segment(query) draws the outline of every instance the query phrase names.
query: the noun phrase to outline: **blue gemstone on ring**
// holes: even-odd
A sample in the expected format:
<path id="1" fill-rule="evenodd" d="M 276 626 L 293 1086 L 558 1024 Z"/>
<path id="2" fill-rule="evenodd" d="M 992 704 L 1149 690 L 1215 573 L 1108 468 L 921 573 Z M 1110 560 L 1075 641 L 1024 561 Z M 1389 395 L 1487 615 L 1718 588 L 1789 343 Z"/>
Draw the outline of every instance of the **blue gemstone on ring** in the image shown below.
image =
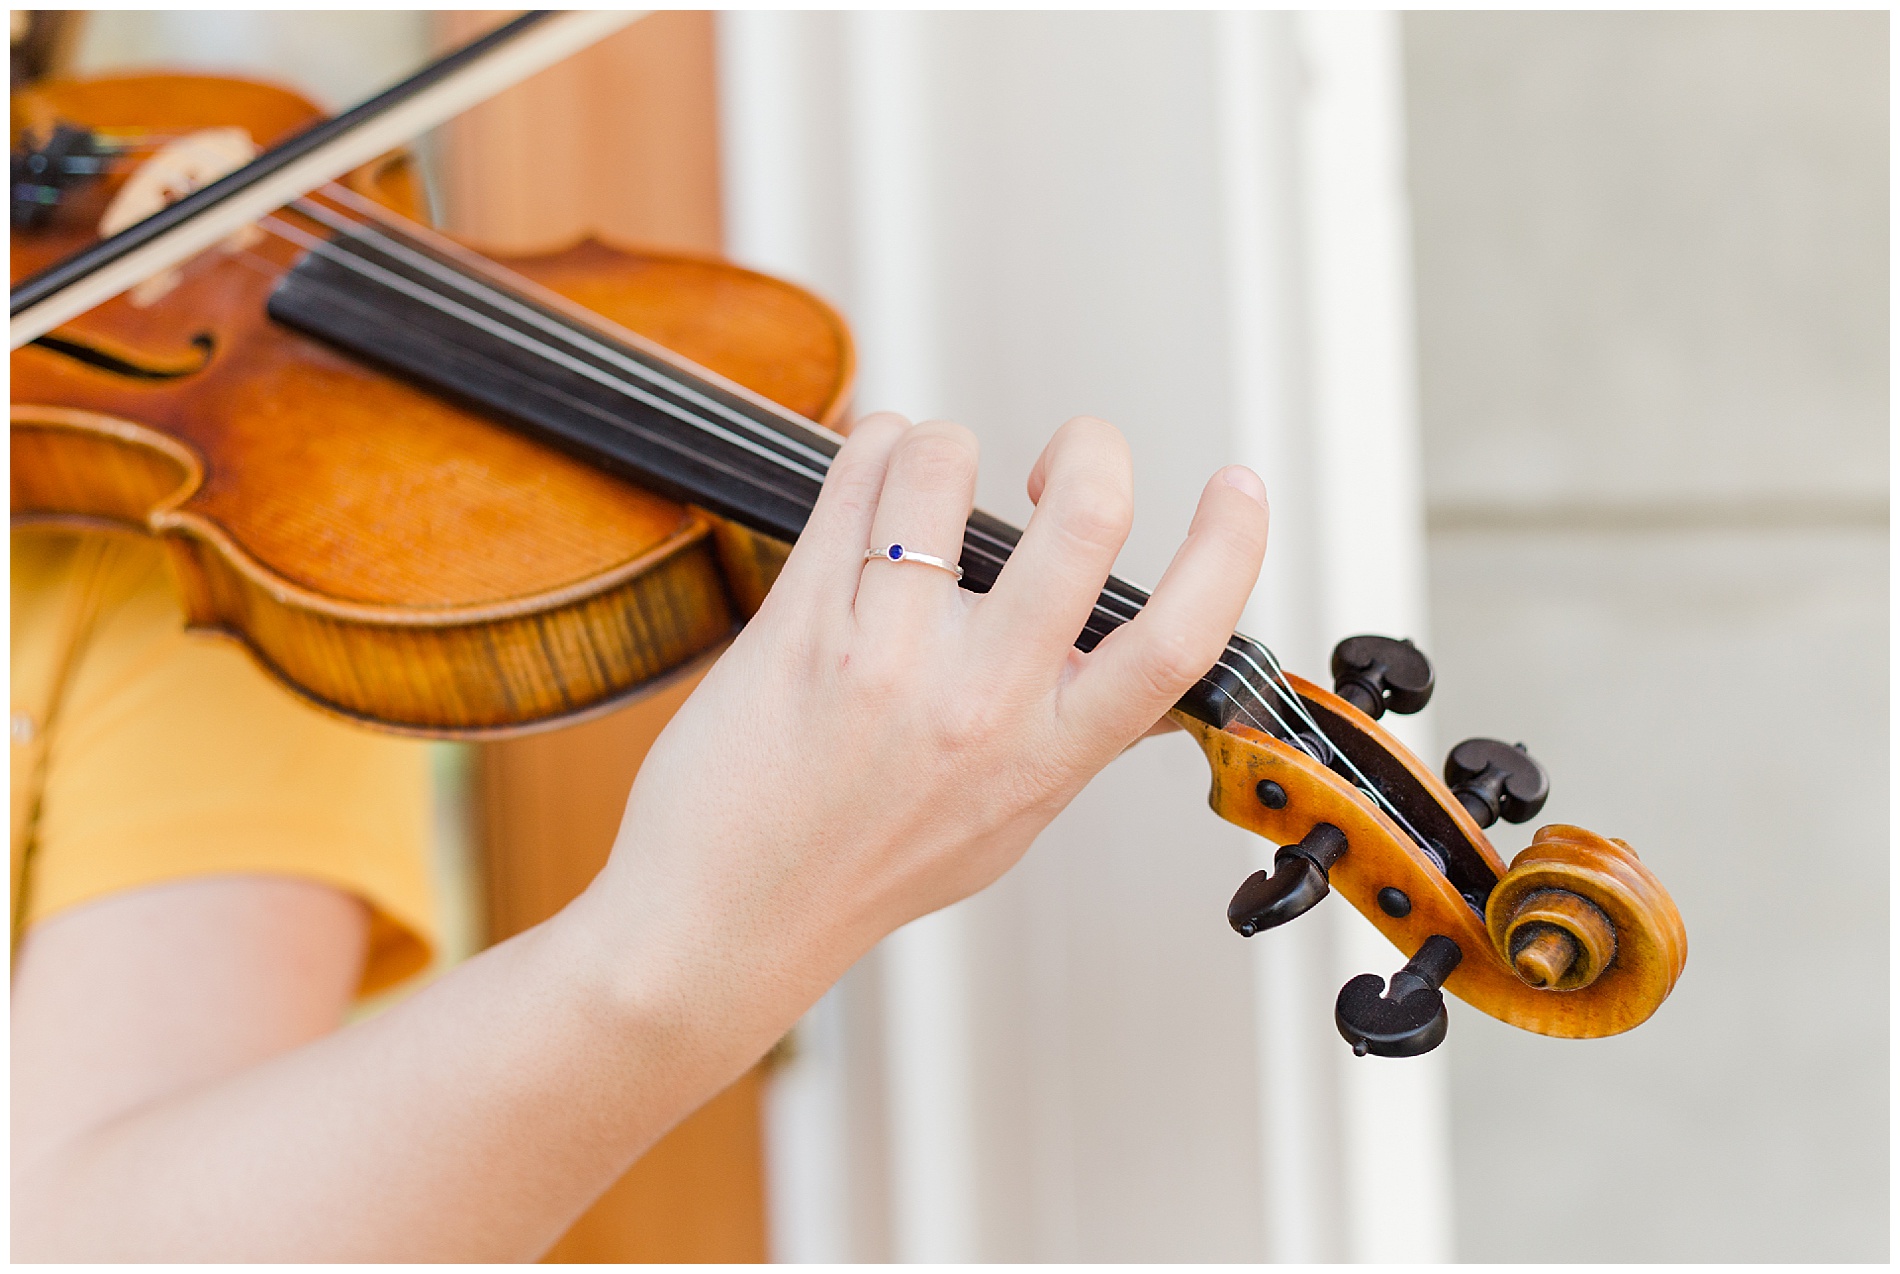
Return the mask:
<path id="1" fill-rule="evenodd" d="M 892 544 L 887 551 L 889 559 L 895 562 L 902 560 L 904 552 L 902 544 Z"/>

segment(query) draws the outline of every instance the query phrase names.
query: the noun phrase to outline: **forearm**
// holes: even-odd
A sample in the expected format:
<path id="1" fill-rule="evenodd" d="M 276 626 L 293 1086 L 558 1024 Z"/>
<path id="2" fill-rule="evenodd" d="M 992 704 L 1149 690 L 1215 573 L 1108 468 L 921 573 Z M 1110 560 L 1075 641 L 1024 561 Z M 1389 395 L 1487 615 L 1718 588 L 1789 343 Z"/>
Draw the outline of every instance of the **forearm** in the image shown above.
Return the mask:
<path id="1" fill-rule="evenodd" d="M 802 1008 L 783 994 L 700 976 L 693 952 L 619 937 L 591 895 L 553 921 L 482 954 L 386 1013 L 242 1072 L 128 1113 L 14 1165 L 14 1259 L 496 1260 L 534 1258 L 655 1139 L 743 1071 Z"/>
<path id="2" fill-rule="evenodd" d="M 952 425 L 863 420 L 834 459 L 819 502 L 769 597 L 645 758 L 613 858 L 590 889 L 554 921 L 483 955 L 381 1017 L 299 1048 L 312 1034 L 278 1032 L 271 1052 L 239 1038 L 192 1058 L 192 1025 L 231 1019 L 199 991 L 250 965 L 192 954 L 204 936 L 237 935 L 265 891 L 246 886 L 217 908 L 194 912 L 183 893 L 151 901 L 172 927 L 145 931 L 104 906 L 55 926 L 35 976 L 32 932 L 15 971 L 15 1205 L 16 1256 L 109 1259 L 497 1259 L 534 1257 L 658 1135 L 741 1073 L 869 946 L 894 928 L 978 890 L 1006 870 L 1089 778 L 1158 719 L 1215 660 L 1251 588 L 1267 533 L 1264 494 L 1252 473 L 1228 469 L 1210 482 L 1183 546 L 1147 603 L 1084 656 L 1072 643 L 1092 618 L 1132 510 L 1127 449 L 1101 422 L 1074 420 L 1053 441 L 1029 481 L 1037 512 L 988 593 L 960 591 L 949 573 L 867 556 L 867 545 L 960 543 L 975 482 L 974 442 Z M 257 1022 L 282 990 L 311 980 L 291 961 L 226 991 Z M 174 1064 L 87 1067 L 126 1040 L 172 1044 Z M 229 951 L 293 954 L 282 929 L 229 944 Z M 352 983 L 332 979 L 330 994 L 326 1029 Z M 97 1034 L 73 1007 L 108 1006 Z"/>

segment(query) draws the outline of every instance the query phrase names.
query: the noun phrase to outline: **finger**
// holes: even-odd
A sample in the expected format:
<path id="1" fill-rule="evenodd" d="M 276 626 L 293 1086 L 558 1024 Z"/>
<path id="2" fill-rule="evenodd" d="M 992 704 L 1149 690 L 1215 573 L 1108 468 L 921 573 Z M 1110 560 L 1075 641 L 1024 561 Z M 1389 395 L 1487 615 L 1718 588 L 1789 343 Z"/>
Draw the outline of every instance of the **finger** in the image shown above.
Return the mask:
<path id="1" fill-rule="evenodd" d="M 1127 535 L 1132 519 L 1132 472 L 1128 447 L 1119 432 L 1101 420 L 1083 417 L 1070 420 L 1054 435 L 1032 473 L 1030 488 L 1039 501 L 1019 543 L 978 609 L 977 630 L 980 653 L 996 670 L 1015 668 L 1030 676 L 1050 677 L 1067 662 L 1070 650 L 1100 598 L 1102 586 Z"/>
<path id="2" fill-rule="evenodd" d="M 869 534 L 857 551 L 861 571 L 855 607 L 861 624 L 903 627 L 961 605 L 953 573 L 915 562 L 863 561 L 866 546 L 883 549 L 895 544 L 954 564 L 960 559 L 965 525 L 973 502 L 978 462 L 978 443 L 971 431 L 948 421 L 925 421 L 908 430 L 893 449 Z"/>
<path id="3" fill-rule="evenodd" d="M 1047 477 L 1047 464 L 1051 449 L 1046 445 L 1043 452 L 1039 455 L 1030 472 L 1026 481 L 1026 491 L 1032 506 L 1040 504 Z"/>
<path id="4" fill-rule="evenodd" d="M 792 582 L 784 592 L 812 599 L 822 604 L 838 603 L 848 607 L 856 594 L 864 547 L 868 541 L 891 452 L 910 426 L 907 420 L 893 413 L 878 413 L 859 419 L 834 458 L 810 516 L 778 578 Z"/>
<path id="5" fill-rule="evenodd" d="M 1149 602 L 1134 619 L 1114 631 L 1089 655 L 1080 671 L 1062 692 L 1059 711 L 1064 726 L 1078 738 L 1096 741 L 1110 753 L 1146 730 L 1218 661 L 1257 579 L 1267 541 L 1268 515 L 1263 484 L 1251 470 L 1235 465 L 1216 474 L 1205 489 L 1186 538 Z"/>

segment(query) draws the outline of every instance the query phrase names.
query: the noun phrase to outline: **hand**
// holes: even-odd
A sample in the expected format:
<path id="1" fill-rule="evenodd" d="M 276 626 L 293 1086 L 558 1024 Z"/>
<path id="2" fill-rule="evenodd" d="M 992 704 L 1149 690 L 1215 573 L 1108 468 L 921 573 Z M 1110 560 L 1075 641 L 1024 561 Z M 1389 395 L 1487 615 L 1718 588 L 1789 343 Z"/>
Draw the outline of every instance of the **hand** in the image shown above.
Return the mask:
<path id="1" fill-rule="evenodd" d="M 989 594 L 966 592 L 943 570 L 865 560 L 865 548 L 899 542 L 954 561 L 974 494 L 978 446 L 965 428 L 880 414 L 861 421 L 836 459 L 812 517 L 765 604 L 655 743 L 634 786 L 613 859 L 592 893 L 603 925 L 693 977 L 684 1004 L 732 992 L 762 1011 L 762 1049 L 878 939 L 902 924 L 982 889 L 1018 860 L 1033 839 L 1099 769 L 1148 731 L 1217 659 L 1257 578 L 1269 523 L 1262 484 L 1247 468 L 1224 469 L 1207 485 L 1186 539 L 1144 611 L 1086 655 L 1073 647 L 1128 532 L 1133 508 L 1130 457 L 1120 433 L 1100 420 L 1073 419 L 1054 436 L 1028 480 L 1035 511 L 1020 545 Z M 722 1001 L 723 1021 L 736 1024 L 747 1013 Z"/>
<path id="2" fill-rule="evenodd" d="M 306 882 L 195 882 L 76 912 L 31 934 L 15 977 L 15 1100 L 40 1112 L 13 1181 L 16 1250 L 49 1259 L 491 1260 L 538 1256 L 646 1147 L 753 1063 L 854 960 L 891 929 L 981 888 L 1009 867 L 1092 775 L 1153 724 L 1217 658 L 1259 570 L 1268 521 L 1258 478 L 1228 469 L 1207 487 L 1186 541 L 1144 612 L 1085 656 L 1072 648 L 1129 527 L 1131 472 L 1121 437 L 1100 421 L 1074 420 L 1057 434 L 1029 479 L 1037 512 L 993 591 L 978 597 L 929 567 L 863 561 L 867 546 L 895 541 L 955 557 L 972 496 L 977 448 L 966 430 L 879 415 L 862 422 L 835 462 L 816 511 L 765 605 L 670 724 L 642 767 L 612 859 L 593 887 L 556 917 L 479 954 L 381 1014 L 293 1049 L 354 981 L 365 921 L 357 903 Z"/>

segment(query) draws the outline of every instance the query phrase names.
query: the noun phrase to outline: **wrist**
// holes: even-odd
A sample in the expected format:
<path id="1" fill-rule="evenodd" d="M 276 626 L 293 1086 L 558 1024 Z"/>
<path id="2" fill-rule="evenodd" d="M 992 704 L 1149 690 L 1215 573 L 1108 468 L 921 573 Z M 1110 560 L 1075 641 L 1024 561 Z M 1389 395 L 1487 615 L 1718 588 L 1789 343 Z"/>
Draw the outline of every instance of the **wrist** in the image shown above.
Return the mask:
<path id="1" fill-rule="evenodd" d="M 572 968 L 589 1016 L 639 1058 L 639 1064 L 671 1087 L 678 1086 L 690 1101 L 680 1115 L 721 1090 L 777 1042 L 833 979 L 826 978 L 804 995 L 809 978 L 791 976 L 792 965 L 766 944 L 737 938 L 709 907 L 666 905 L 652 891 L 623 888 L 612 867 L 546 925 L 562 950 L 562 965 Z"/>

